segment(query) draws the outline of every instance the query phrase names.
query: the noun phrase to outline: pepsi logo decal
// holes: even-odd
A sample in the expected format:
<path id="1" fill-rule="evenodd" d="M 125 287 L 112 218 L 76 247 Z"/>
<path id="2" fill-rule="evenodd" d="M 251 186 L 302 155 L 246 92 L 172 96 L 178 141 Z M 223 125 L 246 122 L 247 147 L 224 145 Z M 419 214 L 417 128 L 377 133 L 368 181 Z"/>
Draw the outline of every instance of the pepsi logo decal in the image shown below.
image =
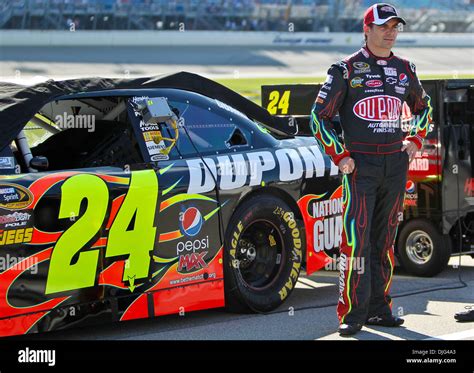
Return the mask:
<path id="1" fill-rule="evenodd" d="M 401 83 L 406 83 L 408 80 L 408 78 L 406 74 L 405 73 L 402 73 L 399 75 L 399 79 Z"/>
<path id="2" fill-rule="evenodd" d="M 383 85 L 383 82 L 380 80 L 370 80 L 365 83 L 366 85 L 367 86 L 373 88 L 379 87 Z"/>
<path id="3" fill-rule="evenodd" d="M 408 180 L 406 184 L 406 193 L 410 193 L 410 194 L 414 193 L 415 189 L 415 183 L 413 181 L 409 180 Z"/>
<path id="4" fill-rule="evenodd" d="M 202 215 L 198 209 L 194 207 L 190 207 L 180 214 L 180 228 L 182 235 L 193 236 L 197 235 L 200 231 L 202 227 L 203 221 Z"/>
<path id="5" fill-rule="evenodd" d="M 377 96 L 367 97 L 358 101 L 353 107 L 353 111 L 356 116 L 367 121 L 397 121 L 400 115 L 402 104 L 401 100 L 396 97 L 384 95 L 375 95 Z"/>

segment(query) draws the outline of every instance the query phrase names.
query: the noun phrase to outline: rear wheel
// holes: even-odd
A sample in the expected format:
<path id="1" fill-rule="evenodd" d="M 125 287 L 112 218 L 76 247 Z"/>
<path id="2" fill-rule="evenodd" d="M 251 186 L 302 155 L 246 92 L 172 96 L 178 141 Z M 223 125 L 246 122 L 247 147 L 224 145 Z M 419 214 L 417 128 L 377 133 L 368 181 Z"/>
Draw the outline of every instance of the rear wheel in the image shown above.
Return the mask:
<path id="1" fill-rule="evenodd" d="M 397 245 L 400 262 L 403 268 L 407 270 L 410 274 L 428 277 L 436 275 L 446 268 L 451 255 L 451 241 L 449 236 L 440 234 L 434 225 L 428 221 L 420 220 L 411 220 L 402 229 L 398 237 L 398 241 Z"/>
<path id="2" fill-rule="evenodd" d="M 292 291 L 298 279 L 302 261 L 303 238 L 300 228 L 290 207 L 281 199 L 271 195 L 259 195 L 246 201 L 237 209 L 232 217 L 226 233 L 225 254 L 225 275 L 226 305 L 229 310 L 236 312 L 268 312 L 282 304 Z"/>

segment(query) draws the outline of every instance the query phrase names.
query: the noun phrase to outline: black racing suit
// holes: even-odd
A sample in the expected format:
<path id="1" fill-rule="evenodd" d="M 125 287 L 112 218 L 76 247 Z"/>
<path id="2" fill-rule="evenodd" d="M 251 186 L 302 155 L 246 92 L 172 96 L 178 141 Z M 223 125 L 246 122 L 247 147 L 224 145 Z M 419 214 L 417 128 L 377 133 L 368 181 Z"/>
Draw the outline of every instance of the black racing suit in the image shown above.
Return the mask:
<path id="1" fill-rule="evenodd" d="M 408 165 L 408 153 L 400 151 L 404 137 L 401 124 L 402 103 L 407 102 L 413 116 L 411 128 L 406 137 L 420 148 L 427 133 L 432 110 L 429 98 L 422 87 L 413 64 L 392 54 L 387 58 L 376 57 L 365 47 L 330 67 L 326 81 L 319 93 L 312 110 L 311 128 L 322 150 L 329 155 L 336 165 L 344 158 L 350 156 L 355 160 L 355 171 L 343 176 L 343 228 L 340 252 L 340 295 L 337 310 L 340 323 L 363 323 L 372 316 L 387 316 L 391 314 L 391 300 L 389 292 L 394 264 L 393 246 L 399 222 L 403 216 L 403 205 Z M 344 141 L 344 145 L 339 141 L 331 121 L 336 114 L 339 113 Z"/>

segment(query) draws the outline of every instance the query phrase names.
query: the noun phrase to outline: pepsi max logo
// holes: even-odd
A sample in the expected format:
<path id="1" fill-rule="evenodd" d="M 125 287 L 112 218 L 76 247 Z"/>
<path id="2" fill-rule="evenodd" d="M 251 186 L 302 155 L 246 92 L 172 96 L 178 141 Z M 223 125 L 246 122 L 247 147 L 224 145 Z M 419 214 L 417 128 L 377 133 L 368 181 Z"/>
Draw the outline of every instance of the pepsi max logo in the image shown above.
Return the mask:
<path id="1" fill-rule="evenodd" d="M 396 97 L 383 95 L 376 95 L 378 96 L 367 97 L 357 102 L 353 107 L 353 111 L 356 116 L 367 121 L 397 121 L 400 116 L 402 103 L 400 99 Z"/>
<path id="2" fill-rule="evenodd" d="M 383 82 L 380 80 L 370 80 L 365 83 L 366 85 L 367 86 L 373 88 L 379 87 L 383 85 Z"/>
<path id="3" fill-rule="evenodd" d="M 401 73 L 399 76 L 399 79 L 400 83 L 407 83 L 408 79 L 407 75 L 405 73 Z"/>
<path id="4" fill-rule="evenodd" d="M 415 192 L 415 183 L 413 182 L 414 181 L 408 180 L 406 184 L 406 193 L 407 193 L 411 194 Z"/>
<path id="5" fill-rule="evenodd" d="M 180 214 L 180 230 L 183 235 L 189 236 L 193 236 L 197 235 L 200 231 L 202 227 L 203 221 L 202 215 L 198 209 L 194 207 L 190 207 Z"/>

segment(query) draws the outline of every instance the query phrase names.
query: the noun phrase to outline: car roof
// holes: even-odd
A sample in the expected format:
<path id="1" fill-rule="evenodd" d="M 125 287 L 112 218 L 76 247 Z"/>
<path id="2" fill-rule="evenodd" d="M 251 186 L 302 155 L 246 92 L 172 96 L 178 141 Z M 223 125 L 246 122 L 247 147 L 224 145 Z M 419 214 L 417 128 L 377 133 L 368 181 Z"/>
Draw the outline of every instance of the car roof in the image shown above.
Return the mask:
<path id="1" fill-rule="evenodd" d="M 27 87 L 6 82 L 0 83 L 0 151 L 14 140 L 29 120 L 46 104 L 54 100 L 95 95 L 112 96 L 120 90 L 121 95 L 134 90 L 138 90 L 158 88 L 174 88 L 199 93 L 217 99 L 243 113 L 252 119 L 256 120 L 271 130 L 279 127 L 279 122 L 285 119 L 272 116 L 266 110 L 232 90 L 218 83 L 199 75 L 187 72 L 179 72 L 179 73 L 155 77 L 148 77 L 129 79 L 88 78 L 59 81 L 50 80 Z"/>

